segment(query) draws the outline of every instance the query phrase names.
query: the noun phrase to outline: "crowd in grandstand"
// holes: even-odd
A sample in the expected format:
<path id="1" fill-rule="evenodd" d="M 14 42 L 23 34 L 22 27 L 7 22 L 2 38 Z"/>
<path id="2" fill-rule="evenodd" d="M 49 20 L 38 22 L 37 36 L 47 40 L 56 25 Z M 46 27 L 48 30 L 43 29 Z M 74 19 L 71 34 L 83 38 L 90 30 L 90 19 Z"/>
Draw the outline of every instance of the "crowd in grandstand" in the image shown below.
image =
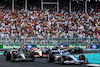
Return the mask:
<path id="1" fill-rule="evenodd" d="M 43 39 L 45 37 L 55 37 L 60 38 L 58 37 L 63 37 L 67 38 L 67 36 L 71 37 L 72 38 L 76 36 L 81 37 L 79 38 L 84 38 L 85 36 L 89 37 L 87 36 L 92 36 L 96 38 L 100 38 L 100 13 L 98 12 L 94 12 L 94 10 L 92 7 L 88 13 L 84 13 L 84 11 L 80 10 L 76 11 L 74 10 L 73 9 L 71 14 L 70 14 L 64 9 L 60 9 L 60 11 L 58 12 L 51 9 L 37 10 L 39 9 L 35 6 L 34 6 L 32 11 L 25 11 L 24 9 L 18 10 L 17 10 L 14 12 L 10 11 L 12 10 L 6 9 L 0 9 L 0 35 L 2 38 L 5 37 L 9 38 L 10 37 L 20 37 L 22 38 L 32 36 L 36 36 L 40 39 Z"/>

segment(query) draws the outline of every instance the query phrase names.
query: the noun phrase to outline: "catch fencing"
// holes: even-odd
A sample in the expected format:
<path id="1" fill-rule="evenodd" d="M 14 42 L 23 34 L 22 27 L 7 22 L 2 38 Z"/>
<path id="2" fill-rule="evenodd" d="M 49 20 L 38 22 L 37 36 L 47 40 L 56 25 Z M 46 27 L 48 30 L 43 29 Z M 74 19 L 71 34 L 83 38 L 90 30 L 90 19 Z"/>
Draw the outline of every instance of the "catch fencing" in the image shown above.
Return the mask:
<path id="1" fill-rule="evenodd" d="M 46 43 L 46 45 L 53 44 L 51 45 L 62 44 L 75 45 L 79 45 L 77 44 L 82 45 L 86 44 L 84 45 L 90 45 L 88 44 L 94 45 L 95 44 L 100 45 L 100 39 L 99 38 L 89 37 L 83 37 L 85 38 L 81 37 L 83 38 L 77 37 L 65 37 L 67 38 L 63 37 L 59 37 L 61 38 L 55 37 L 44 37 L 43 39 L 36 37 L 12 37 L 6 38 L 8 37 L 2 37 L 4 38 L 0 38 L 0 44 L 6 45 L 13 44 L 15 45 L 20 44 L 30 44 L 28 45 L 32 44 L 30 45 L 34 44 L 37 45 L 41 44 L 45 45 Z"/>

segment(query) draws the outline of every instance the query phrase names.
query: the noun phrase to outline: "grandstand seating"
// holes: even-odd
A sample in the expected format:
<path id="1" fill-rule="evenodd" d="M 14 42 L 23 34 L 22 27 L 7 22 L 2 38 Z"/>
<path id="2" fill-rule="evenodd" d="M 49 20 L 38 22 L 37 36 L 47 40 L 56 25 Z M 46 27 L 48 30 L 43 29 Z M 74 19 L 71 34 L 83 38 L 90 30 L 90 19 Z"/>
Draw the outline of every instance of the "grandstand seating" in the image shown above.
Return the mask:
<path id="1" fill-rule="evenodd" d="M 63 8 L 58 12 L 54 10 L 44 8 L 44 10 L 38 10 L 38 7 L 33 7 L 37 9 L 35 9 L 31 11 L 30 10 L 26 11 L 23 9 L 19 10 L 15 9 L 17 10 L 14 12 L 11 11 L 11 9 L 0 9 L 0 44 L 41 44 L 39 43 L 46 44 L 100 44 L 100 13 L 94 10 L 95 9 L 91 7 L 88 13 L 83 12 L 85 11 L 80 10 L 76 10 L 72 9 L 72 13 L 71 14 Z"/>

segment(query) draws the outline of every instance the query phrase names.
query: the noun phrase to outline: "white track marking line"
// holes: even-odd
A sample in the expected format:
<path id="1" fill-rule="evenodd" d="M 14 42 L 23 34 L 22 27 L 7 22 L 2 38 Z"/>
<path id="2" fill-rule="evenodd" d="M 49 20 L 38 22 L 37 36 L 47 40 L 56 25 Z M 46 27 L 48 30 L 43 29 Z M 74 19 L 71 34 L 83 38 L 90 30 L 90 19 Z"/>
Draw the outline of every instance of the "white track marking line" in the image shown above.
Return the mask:
<path id="1" fill-rule="evenodd" d="M 100 64 L 86 64 L 86 66 L 91 66 L 96 67 L 100 67 Z"/>

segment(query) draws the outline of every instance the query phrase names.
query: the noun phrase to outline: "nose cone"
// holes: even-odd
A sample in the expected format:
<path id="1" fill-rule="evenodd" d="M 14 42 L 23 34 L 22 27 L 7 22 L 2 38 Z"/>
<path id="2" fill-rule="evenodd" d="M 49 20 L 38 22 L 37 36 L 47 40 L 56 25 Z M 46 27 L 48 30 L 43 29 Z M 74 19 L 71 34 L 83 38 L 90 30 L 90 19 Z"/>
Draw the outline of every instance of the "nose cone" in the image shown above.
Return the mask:
<path id="1" fill-rule="evenodd" d="M 24 54 L 20 54 L 20 56 L 24 59 L 26 59 Z"/>
<path id="2" fill-rule="evenodd" d="M 42 56 L 42 51 L 39 51 L 39 55 Z"/>

